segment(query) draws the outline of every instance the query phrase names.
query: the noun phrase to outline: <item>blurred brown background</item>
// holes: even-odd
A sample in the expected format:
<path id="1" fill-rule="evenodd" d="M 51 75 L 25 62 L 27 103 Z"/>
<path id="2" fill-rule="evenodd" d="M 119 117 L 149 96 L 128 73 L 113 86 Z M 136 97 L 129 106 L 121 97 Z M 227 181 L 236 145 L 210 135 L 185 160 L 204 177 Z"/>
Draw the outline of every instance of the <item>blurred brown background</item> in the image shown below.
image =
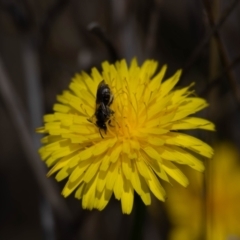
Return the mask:
<path id="1" fill-rule="evenodd" d="M 197 94 L 209 100 L 211 106 L 202 114 L 216 123 L 217 133 L 197 133 L 200 138 L 212 144 L 223 139 L 227 139 L 240 146 L 240 118 L 239 113 L 240 99 L 239 88 L 240 66 L 240 5 L 238 0 L 211 0 L 85 0 L 0 0 L 0 142 L 0 240 L 14 240 L 95 239 L 133 239 L 131 230 L 134 226 L 135 209 L 131 216 L 122 216 L 120 203 L 113 199 L 103 212 L 93 211 L 83 211 L 79 202 L 72 196 L 64 200 L 59 193 L 64 183 L 57 183 L 52 179 L 46 179 L 45 175 L 47 170 L 38 157 L 37 150 L 40 145 L 39 138 L 34 132 L 35 128 L 42 125 L 42 114 L 51 112 L 56 98 L 68 85 L 72 76 L 82 70 L 87 71 L 94 66 L 100 67 L 102 61 L 107 60 L 111 62 L 125 57 L 128 62 L 136 56 L 140 64 L 147 58 L 157 59 L 160 64 L 168 63 L 168 77 L 181 67 L 185 71 L 178 86 L 185 86 L 195 80 Z M 167 239 L 170 226 L 163 204 L 155 200 L 142 217 L 144 224 L 139 230 L 139 239 Z"/>

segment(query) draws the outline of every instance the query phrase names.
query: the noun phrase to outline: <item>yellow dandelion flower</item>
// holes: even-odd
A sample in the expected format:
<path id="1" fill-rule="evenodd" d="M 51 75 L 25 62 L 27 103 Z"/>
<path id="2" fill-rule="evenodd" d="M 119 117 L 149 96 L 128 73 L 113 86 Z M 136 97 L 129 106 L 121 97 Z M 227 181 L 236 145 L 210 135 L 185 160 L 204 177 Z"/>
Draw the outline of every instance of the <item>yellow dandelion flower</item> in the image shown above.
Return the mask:
<path id="1" fill-rule="evenodd" d="M 189 188 L 185 189 L 181 187 L 167 188 L 169 198 L 166 202 L 167 212 L 173 227 L 169 235 L 169 240 L 200 240 L 198 239 L 215 240 L 240 239 L 240 207 L 239 203 L 240 195 L 240 167 L 239 163 L 240 155 L 235 145 L 227 143 L 221 143 L 216 147 L 214 156 L 212 160 L 208 162 L 208 167 L 206 170 L 206 190 L 204 186 L 203 174 L 198 173 L 194 174 L 189 171 L 187 173 L 191 181 Z"/>
<path id="2" fill-rule="evenodd" d="M 185 187 L 189 181 L 174 163 L 185 164 L 199 171 L 204 171 L 204 165 L 196 156 L 197 154 L 210 158 L 214 152 L 211 147 L 197 138 L 178 132 L 176 130 L 197 129 L 214 130 L 214 125 L 207 120 L 190 116 L 208 106 L 207 102 L 203 99 L 192 96 L 193 91 L 189 90 L 191 86 L 177 90 L 173 90 L 182 72 L 178 70 L 173 76 L 163 82 L 163 78 L 167 67 L 163 66 L 159 73 L 155 74 L 158 63 L 152 60 L 145 61 L 141 67 L 134 58 L 128 68 L 125 60 L 111 64 L 105 61 L 102 65 L 102 74 L 94 67 L 89 75 L 84 72 L 75 76 L 69 86 L 70 90 L 64 91 L 62 95 L 57 97 L 58 103 L 53 106 L 54 113 L 44 116 L 44 127 L 39 128 L 36 132 L 48 134 L 42 140 L 43 146 L 39 151 L 41 157 L 51 169 L 48 175 L 58 172 L 56 176 L 57 181 L 69 178 L 62 193 L 66 197 L 75 190 L 75 197 L 82 200 L 83 208 L 91 209 L 95 208 L 101 210 L 108 204 L 113 192 L 116 199 L 121 200 L 122 212 L 129 214 L 132 210 L 135 190 L 139 195 L 146 206 L 151 204 L 151 192 L 162 202 L 165 198 L 165 192 L 159 180 L 169 181 L 169 176 Z M 113 100 L 106 98 L 103 105 L 96 103 L 97 94 L 100 82 L 106 84 L 113 96 Z"/>
<path id="3" fill-rule="evenodd" d="M 206 216 L 206 222 L 207 226 L 206 239 L 213 240 L 240 239 L 240 207 L 239 203 L 240 195 L 240 164 L 239 166 L 240 155 L 237 147 L 232 144 L 228 143 L 223 143 L 216 147 L 216 153 L 213 158 L 213 160 L 209 162 L 209 167 L 206 172 L 207 174 L 206 185 L 207 183 Z"/>

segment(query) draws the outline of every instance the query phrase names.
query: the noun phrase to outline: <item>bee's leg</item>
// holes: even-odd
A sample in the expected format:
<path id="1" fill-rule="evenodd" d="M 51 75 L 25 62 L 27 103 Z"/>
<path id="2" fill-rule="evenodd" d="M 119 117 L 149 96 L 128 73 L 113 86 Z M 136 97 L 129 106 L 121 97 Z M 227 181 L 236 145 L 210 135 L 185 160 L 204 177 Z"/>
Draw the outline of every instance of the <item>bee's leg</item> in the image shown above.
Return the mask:
<path id="1" fill-rule="evenodd" d="M 111 120 L 109 120 L 108 123 L 109 126 L 114 127 L 115 127 L 115 126 L 111 124 Z"/>
<path id="2" fill-rule="evenodd" d="M 113 110 L 109 109 L 110 111 L 110 113 L 112 116 L 115 112 Z"/>
<path id="3" fill-rule="evenodd" d="M 112 103 L 114 99 L 113 95 L 111 95 L 110 98 L 108 106 L 110 106 Z"/>
<path id="4" fill-rule="evenodd" d="M 116 126 L 111 124 L 111 118 L 108 122 L 108 125 L 112 127 L 114 127 Z M 116 118 L 112 118 L 114 121 L 118 126 L 120 129 L 120 126 L 116 120 L 114 119 Z"/>
<path id="5" fill-rule="evenodd" d="M 94 116 L 96 115 L 91 116 L 93 117 L 87 118 L 87 120 L 88 122 L 93 123 L 94 123 Z"/>
<path id="6" fill-rule="evenodd" d="M 104 140 L 104 138 L 101 132 L 101 131 L 100 127 L 99 130 L 100 135 Z M 106 132 L 105 131 L 105 133 L 106 133 Z"/>
<path id="7" fill-rule="evenodd" d="M 108 123 L 109 126 L 114 127 L 116 126 L 111 124 L 111 120 L 109 120 Z M 119 128 L 121 127 L 119 125 L 118 122 L 115 121 L 115 124 L 116 122 Z"/>

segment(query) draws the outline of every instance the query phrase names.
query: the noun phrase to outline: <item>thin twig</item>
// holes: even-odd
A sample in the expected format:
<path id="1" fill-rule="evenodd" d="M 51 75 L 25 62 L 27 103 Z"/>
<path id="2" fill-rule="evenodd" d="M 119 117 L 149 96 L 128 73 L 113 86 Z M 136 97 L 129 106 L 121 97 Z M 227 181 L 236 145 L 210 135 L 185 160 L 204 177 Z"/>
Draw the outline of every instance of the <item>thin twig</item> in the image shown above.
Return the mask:
<path id="1" fill-rule="evenodd" d="M 31 27 L 32 25 L 32 21 L 30 10 L 29 12 L 25 5 L 21 3 L 21 1 L 14 2 L 5 0 L 6 1 L 0 1 L 0 8 L 10 15 L 11 17 L 13 22 L 18 30 L 24 31 L 28 31 Z"/>
<path id="2" fill-rule="evenodd" d="M 4 68 L 3 63 L 0 56 L 0 96 L 2 99 L 10 119 L 12 122 L 17 132 L 19 140 L 26 155 L 26 159 L 33 172 L 37 182 L 43 194 L 50 203 L 55 213 L 67 221 L 70 221 L 71 217 L 69 210 L 66 205 L 63 199 L 56 190 L 56 188 L 52 181 L 46 178 L 46 170 L 37 153 L 34 149 L 33 142 L 24 116 L 27 116 L 26 110 L 24 108 L 19 97 L 11 84 L 9 77 L 8 77 Z"/>
<path id="3" fill-rule="evenodd" d="M 205 47 L 214 34 L 219 30 L 225 21 L 231 13 L 236 7 L 236 6 L 239 2 L 239 0 L 234 0 L 226 10 L 225 10 L 217 24 L 213 27 L 211 32 L 208 33 L 195 49 L 190 56 L 186 62 L 183 68 L 184 69 L 183 74 L 186 74 L 198 58 Z"/>
<path id="4" fill-rule="evenodd" d="M 231 70 L 233 69 L 228 67 L 230 65 L 230 61 L 228 57 L 227 49 L 224 45 L 223 41 L 218 31 L 216 31 L 214 35 L 215 39 L 216 39 L 220 55 L 222 61 L 224 65 L 224 68 L 227 69 L 226 72 L 230 85 L 231 89 L 233 93 L 234 97 L 239 105 L 240 105 L 240 93 L 237 81 L 234 76 L 233 72 Z M 203 0 L 203 1 L 211 27 L 214 28 L 215 24 L 215 22 L 211 7 L 208 1 L 207 0 Z"/>
<path id="5" fill-rule="evenodd" d="M 111 60 L 114 62 L 117 60 L 119 60 L 119 54 L 118 54 L 116 49 L 112 42 L 109 38 L 106 33 L 103 29 L 98 23 L 94 22 L 93 22 L 89 24 L 87 28 L 89 31 L 96 35 L 107 48 L 110 55 Z"/>
<path id="6" fill-rule="evenodd" d="M 41 37 L 43 38 L 42 41 L 42 46 L 44 47 L 49 37 L 50 31 L 52 26 L 57 18 L 63 11 L 71 1 L 69 0 L 57 0 L 54 5 L 48 10 L 46 17 L 43 22 L 40 31 Z"/>
<path id="7" fill-rule="evenodd" d="M 159 12 L 160 8 L 160 5 L 158 1 L 155 1 L 155 4 L 153 9 L 152 10 L 148 27 L 148 32 L 146 35 L 146 54 L 145 54 L 147 58 L 150 57 L 152 57 L 153 52 L 154 54 L 154 49 L 156 49 L 157 33 L 159 20 L 160 16 Z"/>
<path id="8" fill-rule="evenodd" d="M 40 140 L 41 136 L 33 131 L 42 124 L 42 117 L 44 112 L 43 109 L 43 98 L 41 89 L 40 84 L 40 73 L 38 57 L 38 52 L 35 46 L 30 39 L 26 38 L 22 45 L 22 54 L 23 66 L 26 84 L 25 83 L 26 88 L 30 127 L 28 128 L 32 129 L 31 134 L 34 145 L 34 149 L 38 149 L 41 145 Z M 54 229 L 55 223 L 52 209 L 50 204 L 46 197 L 41 194 L 39 204 L 40 220 L 42 227 L 44 239 L 49 240 L 55 240 L 55 233 Z"/>
<path id="9" fill-rule="evenodd" d="M 203 91 L 199 94 L 202 97 L 206 97 L 211 90 L 218 85 L 221 81 L 223 76 L 232 69 L 236 65 L 240 63 L 240 55 L 239 55 L 226 67 L 225 68 L 218 76 L 210 81 L 209 84 L 207 84 Z"/>

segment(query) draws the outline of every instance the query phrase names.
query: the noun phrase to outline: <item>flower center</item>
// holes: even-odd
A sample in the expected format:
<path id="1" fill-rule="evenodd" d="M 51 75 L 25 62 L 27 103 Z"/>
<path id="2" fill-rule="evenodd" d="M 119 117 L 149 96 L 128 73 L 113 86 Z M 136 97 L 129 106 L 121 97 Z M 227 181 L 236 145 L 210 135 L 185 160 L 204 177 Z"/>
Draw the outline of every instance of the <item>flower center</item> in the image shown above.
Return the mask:
<path id="1" fill-rule="evenodd" d="M 119 88 L 113 88 L 114 100 L 111 106 L 111 108 L 114 112 L 111 122 L 108 128 L 110 132 L 112 131 L 119 137 L 132 138 L 145 121 L 147 117 L 146 111 L 147 105 L 144 100 L 139 97 L 138 92 L 139 91 L 143 93 L 143 88 L 139 89 L 140 85 L 136 85 L 135 90 L 131 92 L 126 82 Z M 111 127 L 113 125 L 114 129 Z"/>

